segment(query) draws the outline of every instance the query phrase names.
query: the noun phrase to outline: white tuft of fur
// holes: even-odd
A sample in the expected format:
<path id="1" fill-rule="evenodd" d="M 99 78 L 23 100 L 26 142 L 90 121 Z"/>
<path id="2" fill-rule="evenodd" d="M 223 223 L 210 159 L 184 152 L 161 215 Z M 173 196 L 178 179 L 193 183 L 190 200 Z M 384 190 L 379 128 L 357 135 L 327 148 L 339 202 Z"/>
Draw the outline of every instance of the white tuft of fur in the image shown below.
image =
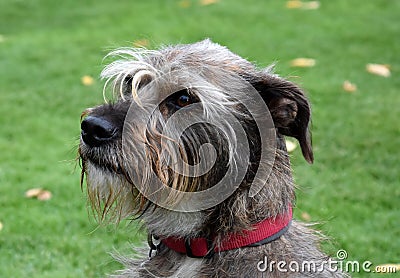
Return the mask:
<path id="1" fill-rule="evenodd" d="M 110 219 L 114 219 L 117 224 L 120 220 L 134 214 L 136 207 L 136 193 L 132 186 L 122 177 L 108 171 L 101 169 L 89 162 L 88 161 L 86 167 L 87 188 L 89 200 L 92 208 L 100 218 L 99 220 L 103 222 L 106 218 Z"/>

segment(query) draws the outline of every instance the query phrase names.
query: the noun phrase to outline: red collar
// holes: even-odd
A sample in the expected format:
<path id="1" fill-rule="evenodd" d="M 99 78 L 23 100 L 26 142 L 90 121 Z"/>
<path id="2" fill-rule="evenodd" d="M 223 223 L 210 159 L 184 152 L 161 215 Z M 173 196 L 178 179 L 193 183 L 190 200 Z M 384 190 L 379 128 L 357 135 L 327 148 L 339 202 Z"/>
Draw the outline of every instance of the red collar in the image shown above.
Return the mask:
<path id="1" fill-rule="evenodd" d="M 245 230 L 239 233 L 233 233 L 229 234 L 222 240 L 218 246 L 214 246 L 214 238 L 210 239 L 202 237 L 194 238 L 187 240 L 183 238 L 169 237 L 161 240 L 167 247 L 175 251 L 186 255 L 190 257 L 210 257 L 215 253 L 239 248 L 248 246 L 257 246 L 266 244 L 278 238 L 286 232 L 292 219 L 292 209 L 290 206 L 286 214 L 281 214 L 274 217 L 268 218 L 254 225 L 252 230 Z"/>

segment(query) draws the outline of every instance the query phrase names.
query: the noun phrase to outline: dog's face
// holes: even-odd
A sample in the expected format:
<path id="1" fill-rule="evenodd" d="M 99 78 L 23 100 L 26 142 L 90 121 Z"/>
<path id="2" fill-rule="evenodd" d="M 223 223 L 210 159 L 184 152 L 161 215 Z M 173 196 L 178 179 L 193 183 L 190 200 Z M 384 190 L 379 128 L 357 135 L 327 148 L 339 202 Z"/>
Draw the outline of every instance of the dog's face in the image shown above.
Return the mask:
<path id="1" fill-rule="evenodd" d="M 198 233 L 212 215 L 221 209 L 220 203 L 235 202 L 239 194 L 246 193 L 244 198 L 260 201 L 254 195 L 260 191 L 269 196 L 265 202 L 272 202 L 277 190 L 273 185 L 268 189 L 270 177 L 275 175 L 286 152 L 282 134 L 298 138 L 304 155 L 310 163 L 313 159 L 309 134 L 310 107 L 299 87 L 272 74 L 270 68 L 260 72 L 254 65 L 224 48 L 207 40 L 194 44 L 165 48 L 159 51 L 150 51 L 123 49 L 113 53 L 124 57 L 106 67 L 102 75 L 111 85 L 112 90 L 117 96 L 113 103 L 88 109 L 83 113 L 81 139 L 79 153 L 82 163 L 82 182 L 86 175 L 89 199 L 93 208 L 103 219 L 107 216 L 118 220 L 128 216 L 142 215 L 150 230 L 154 229 L 157 234 L 183 234 Z M 271 205 L 272 215 L 275 208 Z"/>

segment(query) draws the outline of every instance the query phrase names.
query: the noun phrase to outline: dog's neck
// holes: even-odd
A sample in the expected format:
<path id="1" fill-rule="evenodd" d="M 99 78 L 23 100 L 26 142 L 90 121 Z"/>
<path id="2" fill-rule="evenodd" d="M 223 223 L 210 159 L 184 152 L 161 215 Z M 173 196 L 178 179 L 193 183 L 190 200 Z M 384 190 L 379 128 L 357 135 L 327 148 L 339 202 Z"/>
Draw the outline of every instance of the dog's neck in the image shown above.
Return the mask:
<path id="1" fill-rule="evenodd" d="M 209 238 L 203 237 L 189 238 L 191 239 L 172 237 L 161 238 L 161 242 L 170 249 L 171 249 L 179 253 L 185 254 L 189 257 L 200 258 L 211 258 L 215 253 L 246 247 L 253 247 L 267 244 L 277 239 L 285 233 L 289 227 L 292 219 L 292 209 L 290 206 L 288 210 L 285 214 L 280 214 L 274 217 L 268 218 L 252 226 L 252 229 L 246 230 L 236 233 L 227 234 L 223 239 L 216 240 L 216 235 Z M 154 245 L 150 244 L 150 248 L 154 249 Z"/>

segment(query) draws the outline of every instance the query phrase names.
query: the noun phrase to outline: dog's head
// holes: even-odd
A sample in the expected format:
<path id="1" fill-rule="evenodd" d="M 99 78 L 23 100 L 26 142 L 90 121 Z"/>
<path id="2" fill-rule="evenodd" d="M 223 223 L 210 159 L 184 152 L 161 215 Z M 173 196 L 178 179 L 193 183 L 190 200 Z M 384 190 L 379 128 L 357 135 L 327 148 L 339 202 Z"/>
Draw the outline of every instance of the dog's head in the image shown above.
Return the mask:
<path id="1" fill-rule="evenodd" d="M 288 159 L 283 134 L 297 138 L 306 161 L 313 162 L 309 127 L 310 123 L 310 106 L 302 91 L 296 85 L 273 74 L 271 67 L 260 71 L 253 64 L 215 43 L 207 40 L 195 44 L 167 47 L 157 51 L 137 49 L 121 49 L 110 54 L 122 58 L 113 62 L 104 69 L 102 76 L 106 80 L 105 91 L 110 88 L 115 95 L 115 100 L 111 103 L 87 109 L 82 116 L 79 153 L 82 163 L 82 183 L 85 175 L 91 207 L 104 219 L 107 215 L 118 220 L 130 216 L 143 216 L 148 228 L 158 234 L 170 235 L 177 234 L 182 235 L 203 232 L 203 226 L 217 225 L 221 227 L 235 224 L 242 226 L 253 218 L 240 216 L 260 206 L 265 208 L 260 217 L 276 214 L 285 209 L 294 197 Z M 223 222 L 214 219 L 226 217 Z M 230 215 L 239 219 L 228 219 Z"/>

